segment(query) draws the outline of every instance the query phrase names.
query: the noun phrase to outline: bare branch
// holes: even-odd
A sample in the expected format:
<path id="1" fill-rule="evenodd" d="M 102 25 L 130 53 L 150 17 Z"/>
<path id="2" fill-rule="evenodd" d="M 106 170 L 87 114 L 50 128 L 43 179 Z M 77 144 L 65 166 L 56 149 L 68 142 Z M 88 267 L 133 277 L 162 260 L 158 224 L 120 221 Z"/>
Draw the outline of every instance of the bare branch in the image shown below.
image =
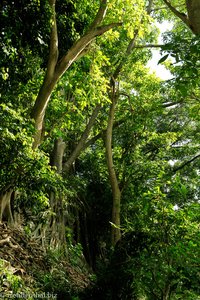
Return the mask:
<path id="1" fill-rule="evenodd" d="M 197 155 L 191 159 L 185 162 L 179 166 L 173 169 L 173 171 L 174 173 L 182 169 L 186 166 L 188 165 L 199 158 L 200 156 L 200 154 Z"/>
<path id="2" fill-rule="evenodd" d="M 183 104 L 183 103 L 182 99 L 181 101 L 173 102 L 163 103 L 162 107 L 165 108 L 166 108 L 178 105 L 179 104 Z"/>
<path id="3" fill-rule="evenodd" d="M 135 44 L 134 49 L 149 48 L 160 48 L 166 45 L 162 44 L 148 44 L 146 45 L 136 45 Z"/>

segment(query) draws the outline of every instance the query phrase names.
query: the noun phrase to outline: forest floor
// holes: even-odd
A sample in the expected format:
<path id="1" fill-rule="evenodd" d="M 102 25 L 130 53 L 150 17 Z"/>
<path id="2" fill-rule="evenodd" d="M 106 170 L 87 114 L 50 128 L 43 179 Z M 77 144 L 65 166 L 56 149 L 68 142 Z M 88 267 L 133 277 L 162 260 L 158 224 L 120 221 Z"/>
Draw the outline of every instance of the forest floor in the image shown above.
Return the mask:
<path id="1" fill-rule="evenodd" d="M 0 224 L 0 298 L 7 299 L 38 299 L 42 297 L 44 299 L 76 299 L 69 295 L 78 293 L 86 288 L 90 283 L 89 272 L 79 266 L 74 266 L 66 259 L 62 258 L 56 259 L 45 252 L 42 246 L 36 241 L 27 235 L 22 228 L 12 228 L 4 224 Z M 43 296 L 38 294 L 43 292 Z M 56 293 L 60 293 L 60 296 Z"/>

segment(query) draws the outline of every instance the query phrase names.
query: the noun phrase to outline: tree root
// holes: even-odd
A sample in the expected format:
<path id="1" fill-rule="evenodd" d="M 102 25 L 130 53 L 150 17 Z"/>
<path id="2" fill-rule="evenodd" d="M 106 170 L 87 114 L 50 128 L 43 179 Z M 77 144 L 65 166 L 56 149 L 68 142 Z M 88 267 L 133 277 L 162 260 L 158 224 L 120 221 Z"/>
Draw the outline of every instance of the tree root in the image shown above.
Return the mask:
<path id="1" fill-rule="evenodd" d="M 14 246 L 13 242 L 12 244 L 11 237 L 9 236 L 4 239 L 0 240 L 0 246 L 6 244 L 7 244 L 12 248 L 16 249 L 21 248 L 20 246 L 15 244 Z"/>

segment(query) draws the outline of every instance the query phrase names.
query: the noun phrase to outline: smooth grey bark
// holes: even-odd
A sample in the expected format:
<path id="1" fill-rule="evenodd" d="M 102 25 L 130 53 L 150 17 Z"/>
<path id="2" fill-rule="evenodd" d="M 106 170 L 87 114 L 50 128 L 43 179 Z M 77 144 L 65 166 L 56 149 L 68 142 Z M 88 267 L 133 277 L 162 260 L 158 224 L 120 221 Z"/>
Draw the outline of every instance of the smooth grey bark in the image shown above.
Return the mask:
<path id="1" fill-rule="evenodd" d="M 115 110 L 117 102 L 117 98 L 115 94 L 115 87 L 113 84 L 113 91 L 112 103 L 110 107 L 108 120 L 106 134 L 105 142 L 106 154 L 107 164 L 109 176 L 112 192 L 112 222 L 113 224 L 111 228 L 111 242 L 113 246 L 116 244 L 121 237 L 120 224 L 120 213 L 121 197 L 121 193 L 115 169 L 113 160 L 112 143 L 112 136 L 114 120 Z"/>

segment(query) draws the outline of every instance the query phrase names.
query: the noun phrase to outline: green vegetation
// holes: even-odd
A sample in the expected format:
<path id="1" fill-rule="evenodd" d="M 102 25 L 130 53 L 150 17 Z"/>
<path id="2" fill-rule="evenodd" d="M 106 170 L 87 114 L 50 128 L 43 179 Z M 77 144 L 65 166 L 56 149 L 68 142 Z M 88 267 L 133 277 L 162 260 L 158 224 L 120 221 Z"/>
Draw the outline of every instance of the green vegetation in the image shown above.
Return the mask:
<path id="1" fill-rule="evenodd" d="M 1 292 L 11 294 L 24 293 L 31 296 L 36 292 L 50 293 L 60 299 L 116 299 L 153 300 L 200 299 L 200 236 L 199 232 L 200 192 L 199 112 L 200 108 L 199 76 L 200 70 L 200 0 L 182 1 L 170 0 L 103 0 L 99 1 L 81 0 L 21 0 L 5 1 L 0 4 L 0 156 L 0 244 L 0 284 L 3 288 Z M 172 73 L 172 79 L 163 81 L 150 71 L 147 65 L 152 56 L 151 48 L 159 48 L 162 56 L 158 63 L 163 65 Z M 164 21 L 172 22 L 173 28 L 164 33 L 162 45 L 158 44 L 159 26 Z M 31 256 L 37 248 L 41 250 L 38 265 L 29 266 L 36 256 Z M 17 261 L 12 259 L 16 254 L 17 249 L 21 251 Z M 24 269 L 31 279 L 23 278 Z M 20 235 L 15 229 L 20 228 Z M 26 247 L 26 254 L 21 250 Z"/>

